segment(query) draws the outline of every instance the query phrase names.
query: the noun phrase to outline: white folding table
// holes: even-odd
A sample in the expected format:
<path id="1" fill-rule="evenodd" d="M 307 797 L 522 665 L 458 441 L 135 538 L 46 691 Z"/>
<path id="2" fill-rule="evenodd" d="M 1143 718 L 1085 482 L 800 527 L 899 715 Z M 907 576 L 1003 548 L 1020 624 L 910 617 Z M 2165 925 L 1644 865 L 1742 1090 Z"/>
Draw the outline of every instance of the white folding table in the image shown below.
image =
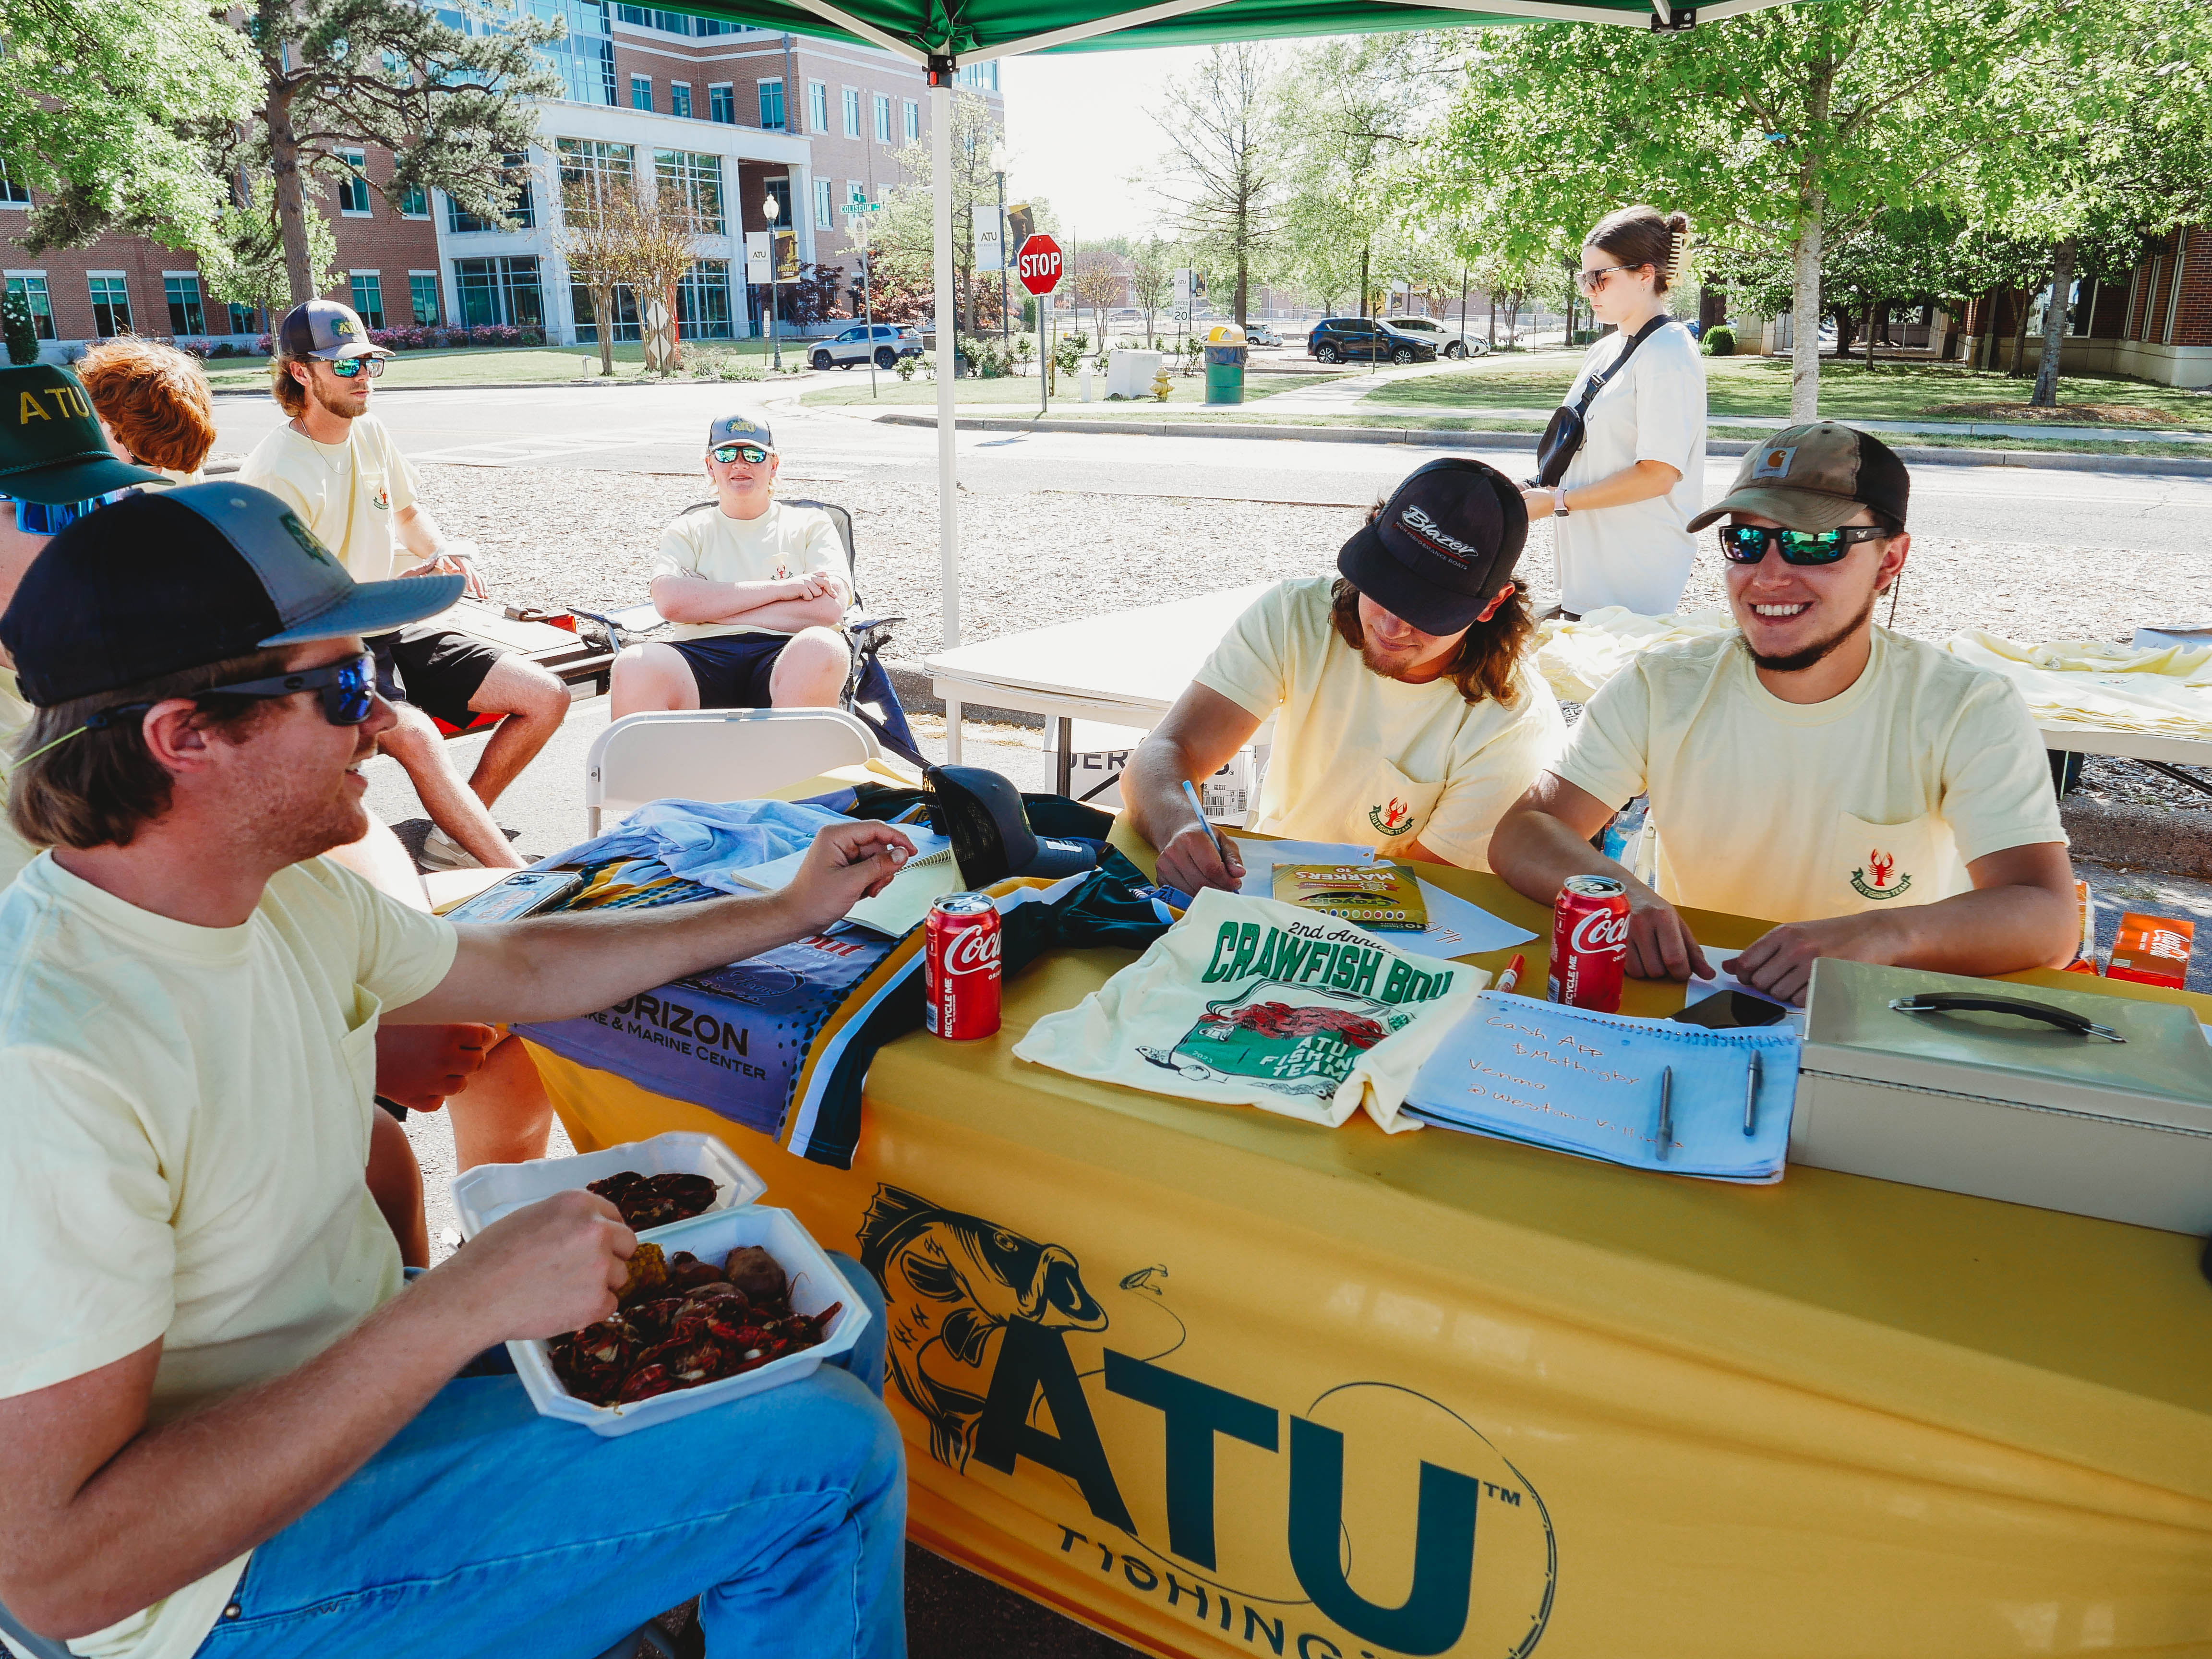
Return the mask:
<path id="1" fill-rule="evenodd" d="M 1273 584 L 1258 584 L 1000 637 L 923 659 L 934 692 L 948 702 L 975 703 L 1036 713 L 1057 720 L 1057 790 L 1066 794 L 1072 784 L 1072 726 L 1077 719 L 1148 731 L 1161 720 L 1239 614 Z"/>

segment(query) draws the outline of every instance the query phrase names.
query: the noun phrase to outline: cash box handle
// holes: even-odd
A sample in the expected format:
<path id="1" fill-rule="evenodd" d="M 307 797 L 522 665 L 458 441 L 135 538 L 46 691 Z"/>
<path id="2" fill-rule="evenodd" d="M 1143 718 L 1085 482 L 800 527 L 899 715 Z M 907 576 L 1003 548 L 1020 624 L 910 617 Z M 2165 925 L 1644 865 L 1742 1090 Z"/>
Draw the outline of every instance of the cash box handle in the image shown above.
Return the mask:
<path id="1" fill-rule="evenodd" d="M 1965 1012 L 1986 1012 L 2007 1014 L 2043 1022 L 2071 1034 L 2118 1043 L 2127 1040 L 2111 1027 L 2100 1024 L 2069 1011 L 2021 999 L 1979 994 L 1920 994 L 1891 1000 L 1888 1006 L 1894 1011 L 1911 1014 Z"/>

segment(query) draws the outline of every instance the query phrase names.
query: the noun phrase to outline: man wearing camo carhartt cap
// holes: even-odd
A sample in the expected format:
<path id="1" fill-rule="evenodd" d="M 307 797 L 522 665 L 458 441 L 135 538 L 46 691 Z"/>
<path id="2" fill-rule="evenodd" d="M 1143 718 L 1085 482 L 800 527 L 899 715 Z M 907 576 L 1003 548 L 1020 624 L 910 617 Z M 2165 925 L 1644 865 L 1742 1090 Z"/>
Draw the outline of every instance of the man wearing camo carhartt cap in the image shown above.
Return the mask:
<path id="1" fill-rule="evenodd" d="M 1651 650 L 1593 696 L 1561 758 L 1505 817 L 1492 842 L 1492 867 L 1526 896 L 1551 902 L 1569 875 L 1591 872 L 1625 880 L 1632 903 L 1628 971 L 1644 977 L 1707 977 L 1711 970 L 1675 905 L 1767 919 L 1782 923 L 1721 966 L 1764 993 L 1801 1001 L 1815 958 L 1826 957 L 1982 976 L 2067 962 L 2079 935 L 2073 877 L 2044 744 L 2011 682 L 1871 620 L 1907 563 L 1909 477 L 1901 459 L 1871 434 L 1830 422 L 1791 426 L 1745 457 L 1730 493 L 1689 522 L 1692 532 L 1716 523 L 1737 631 Z M 1647 793 L 1659 848 L 1652 885 L 1593 850 L 1589 841 L 1625 802 Z"/>

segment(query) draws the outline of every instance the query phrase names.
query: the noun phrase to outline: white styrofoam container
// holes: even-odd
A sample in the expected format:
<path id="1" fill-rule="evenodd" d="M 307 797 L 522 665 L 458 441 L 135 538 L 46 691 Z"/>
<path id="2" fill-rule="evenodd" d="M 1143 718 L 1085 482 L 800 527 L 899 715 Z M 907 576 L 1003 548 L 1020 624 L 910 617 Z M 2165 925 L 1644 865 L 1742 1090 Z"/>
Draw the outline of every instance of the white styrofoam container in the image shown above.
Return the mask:
<path id="1" fill-rule="evenodd" d="M 702 1217 L 750 1205 L 764 1192 L 766 1183 L 716 1136 L 697 1132 L 669 1132 L 640 1142 L 628 1143 L 589 1154 L 508 1164 L 480 1165 L 457 1177 L 451 1187 L 462 1234 L 471 1238 L 501 1216 L 528 1203 L 628 1170 L 647 1176 L 676 1172 L 704 1174 L 719 1183 L 715 1200 Z"/>
<path id="2" fill-rule="evenodd" d="M 558 1381 L 544 1340 L 510 1340 L 507 1345 L 526 1390 L 541 1415 L 581 1425 L 604 1437 L 621 1436 L 810 1376 L 823 1361 L 850 1352 L 872 1315 L 830 1258 L 787 1210 L 749 1204 L 706 1213 L 639 1235 L 641 1241 L 657 1244 L 672 1257 L 681 1249 L 717 1264 L 732 1250 L 745 1244 L 763 1246 L 784 1269 L 790 1280 L 792 1309 L 811 1317 L 834 1304 L 842 1304 L 821 1345 L 771 1362 L 752 1371 L 625 1406 L 601 1407 L 574 1397 Z"/>

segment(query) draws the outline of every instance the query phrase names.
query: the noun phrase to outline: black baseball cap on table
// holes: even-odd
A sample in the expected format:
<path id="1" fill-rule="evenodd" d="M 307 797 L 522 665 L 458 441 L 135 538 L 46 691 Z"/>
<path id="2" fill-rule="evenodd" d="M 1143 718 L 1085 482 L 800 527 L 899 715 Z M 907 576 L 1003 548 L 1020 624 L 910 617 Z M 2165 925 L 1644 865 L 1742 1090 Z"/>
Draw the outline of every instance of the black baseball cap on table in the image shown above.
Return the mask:
<path id="1" fill-rule="evenodd" d="M 22 696 L 43 708 L 266 648 L 329 638 L 380 634 L 441 611 L 459 599 L 465 578 L 447 574 L 358 584 L 283 500 L 252 486 L 216 481 L 132 496 L 77 520 L 50 541 L 32 562 L 0 622 L 0 641 L 15 661 Z"/>
<path id="2" fill-rule="evenodd" d="M 49 506 L 79 502 L 132 486 L 167 482 L 161 474 L 122 461 L 110 448 L 88 393 L 76 375 L 60 368 L 35 364 L 0 370 L 0 495 Z"/>
<path id="3" fill-rule="evenodd" d="M 1342 546 L 1338 570 L 1364 594 L 1412 626 L 1431 635 L 1453 635 L 1470 626 L 1510 578 L 1525 543 L 1528 521 L 1519 487 L 1496 469 L 1470 458 L 1444 458 L 1419 466 L 1398 486 L 1379 514 Z"/>

